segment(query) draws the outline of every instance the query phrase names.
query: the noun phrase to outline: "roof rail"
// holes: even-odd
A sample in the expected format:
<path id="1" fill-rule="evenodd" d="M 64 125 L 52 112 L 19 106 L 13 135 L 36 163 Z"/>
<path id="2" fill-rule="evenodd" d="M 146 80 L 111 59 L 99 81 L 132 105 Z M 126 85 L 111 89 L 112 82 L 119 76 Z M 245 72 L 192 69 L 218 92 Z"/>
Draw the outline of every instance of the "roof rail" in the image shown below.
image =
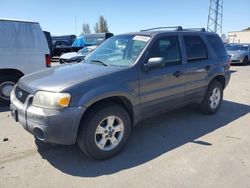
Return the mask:
<path id="1" fill-rule="evenodd" d="M 168 29 L 176 29 L 178 31 L 199 31 L 204 32 L 207 30 L 204 28 L 184 28 L 183 30 L 182 26 L 173 26 L 171 27 L 160 27 L 152 28 L 143 30 L 139 30 L 142 32 L 155 30 Z"/>
<path id="2" fill-rule="evenodd" d="M 166 29 L 175 29 L 179 31 L 179 30 L 183 30 L 184 29 L 180 26 L 173 26 L 169 27 L 160 27 L 152 28 L 148 29 L 140 30 L 142 32 L 155 30 Z"/>
<path id="3" fill-rule="evenodd" d="M 204 28 L 186 28 L 182 30 L 187 31 L 200 31 L 205 32 L 207 30 Z"/>

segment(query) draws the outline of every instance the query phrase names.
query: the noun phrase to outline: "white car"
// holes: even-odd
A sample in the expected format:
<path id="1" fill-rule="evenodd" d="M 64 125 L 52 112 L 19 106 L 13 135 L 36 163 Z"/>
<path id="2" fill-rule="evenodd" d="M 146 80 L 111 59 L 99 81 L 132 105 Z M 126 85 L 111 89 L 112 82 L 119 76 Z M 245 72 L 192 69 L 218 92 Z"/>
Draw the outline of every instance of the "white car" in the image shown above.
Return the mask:
<path id="1" fill-rule="evenodd" d="M 66 53 L 60 56 L 59 60 L 60 62 L 60 64 L 66 63 L 79 62 L 81 61 L 90 53 L 96 48 L 98 47 L 95 45 L 91 46 L 88 46 L 81 49 L 77 52 L 72 52 Z"/>
<path id="2" fill-rule="evenodd" d="M 3 19 L 0 18 L 0 82 L 0 106 L 8 105 L 11 91 L 16 83 L 23 75 L 44 69 L 50 65 L 50 53 L 47 41 L 45 36 L 39 24 L 40 23 L 26 21 Z"/>

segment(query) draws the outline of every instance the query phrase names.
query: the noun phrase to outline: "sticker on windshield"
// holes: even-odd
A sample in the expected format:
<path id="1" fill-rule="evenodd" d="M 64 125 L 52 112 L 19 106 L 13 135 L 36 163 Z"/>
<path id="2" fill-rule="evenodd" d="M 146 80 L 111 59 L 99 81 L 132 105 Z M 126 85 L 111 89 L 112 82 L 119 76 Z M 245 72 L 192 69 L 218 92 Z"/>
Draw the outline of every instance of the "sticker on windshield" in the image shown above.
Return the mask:
<path id="1" fill-rule="evenodd" d="M 136 35 L 138 36 L 134 36 L 133 40 L 137 40 L 147 42 L 150 40 L 150 37 L 146 36 L 140 36 Z"/>

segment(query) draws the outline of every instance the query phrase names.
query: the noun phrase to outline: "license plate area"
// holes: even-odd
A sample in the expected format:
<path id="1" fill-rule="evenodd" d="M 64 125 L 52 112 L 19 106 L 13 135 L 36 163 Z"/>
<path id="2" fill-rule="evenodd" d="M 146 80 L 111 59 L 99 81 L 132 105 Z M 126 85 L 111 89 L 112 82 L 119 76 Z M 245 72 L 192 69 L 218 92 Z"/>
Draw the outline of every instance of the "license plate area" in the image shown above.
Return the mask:
<path id="1" fill-rule="evenodd" d="M 16 108 L 11 105 L 10 107 L 10 111 L 12 116 L 17 123 L 18 121 L 18 113 L 17 109 L 14 109 Z"/>

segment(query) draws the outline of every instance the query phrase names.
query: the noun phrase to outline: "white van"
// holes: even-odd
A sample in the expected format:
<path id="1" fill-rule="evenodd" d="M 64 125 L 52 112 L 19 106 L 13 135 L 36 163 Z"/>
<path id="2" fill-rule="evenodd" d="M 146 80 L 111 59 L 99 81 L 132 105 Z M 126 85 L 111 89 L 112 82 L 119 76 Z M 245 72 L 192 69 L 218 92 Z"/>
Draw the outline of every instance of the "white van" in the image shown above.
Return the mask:
<path id="1" fill-rule="evenodd" d="M 11 91 L 16 82 L 24 75 L 30 73 L 40 70 L 44 69 L 50 66 L 50 53 L 47 41 L 39 23 L 26 21 L 14 20 L 0 19 L 0 106 L 8 104 Z"/>

